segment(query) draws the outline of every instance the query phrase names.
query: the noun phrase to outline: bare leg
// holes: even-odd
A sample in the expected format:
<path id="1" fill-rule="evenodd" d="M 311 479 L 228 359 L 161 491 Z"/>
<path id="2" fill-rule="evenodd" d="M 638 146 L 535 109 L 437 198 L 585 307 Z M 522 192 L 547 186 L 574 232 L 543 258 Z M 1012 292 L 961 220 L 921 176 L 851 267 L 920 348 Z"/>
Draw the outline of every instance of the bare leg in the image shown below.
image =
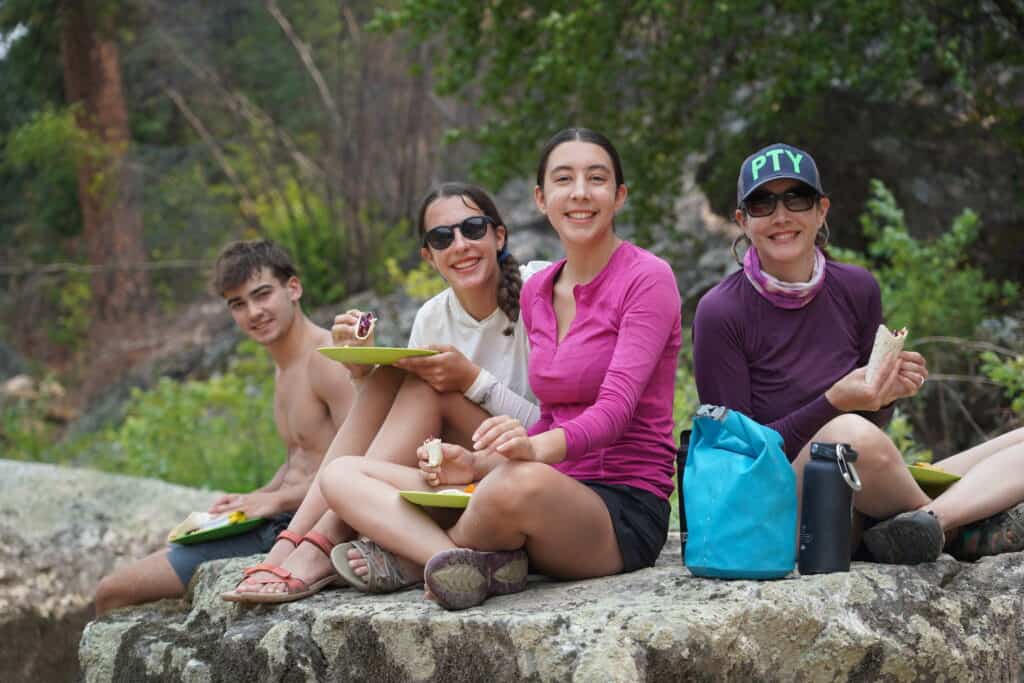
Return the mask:
<path id="1" fill-rule="evenodd" d="M 369 460 L 346 458 L 332 465 L 322 478 L 326 498 L 334 510 L 361 534 L 366 535 L 386 549 L 408 561 L 402 570 L 408 575 L 421 571 L 424 564 L 436 553 L 454 547 L 470 547 L 481 550 L 508 550 L 526 547 L 533 565 L 547 574 L 562 578 L 579 578 L 608 575 L 622 570 L 622 560 L 607 509 L 598 494 L 544 464 L 509 462 L 492 471 L 479 485 L 469 506 L 448 533 L 419 508 L 401 499 L 396 493 L 401 488 L 428 490 L 417 470 Z"/>
<path id="2" fill-rule="evenodd" d="M 468 445 L 473 431 L 489 415 L 460 394 L 450 393 L 439 394 L 415 375 L 403 374 L 401 385 L 387 414 L 368 447 L 363 450 L 367 459 L 398 463 L 410 467 L 418 475 L 418 469 L 414 469 L 416 461 L 416 449 L 426 438 L 443 433 L 446 441 Z M 317 547 L 307 543 L 299 546 L 282 561 L 280 566 L 308 584 L 334 571 L 329 559 Z M 352 529 L 338 518 L 333 512 L 327 510 L 313 528 L 337 544 L 353 537 Z M 327 507 L 318 481 L 307 495 L 306 500 L 315 499 L 326 511 Z M 266 592 L 288 591 L 284 581 L 263 584 L 258 589 Z M 356 552 L 352 568 L 359 574 L 366 573 L 365 562 Z"/>
<path id="3" fill-rule="evenodd" d="M 942 461 L 942 467 L 947 471 L 961 475 L 962 479 L 955 483 L 927 506 L 939 519 L 945 529 L 951 529 L 982 519 L 1009 508 L 1024 500 L 1024 427 L 1007 433 Z"/>
<path id="4" fill-rule="evenodd" d="M 869 516 L 885 518 L 900 512 L 921 508 L 931 502 L 913 479 L 905 465 L 898 450 L 886 434 L 874 424 L 862 417 L 854 414 L 844 414 L 830 421 L 815 434 L 811 441 L 848 443 L 858 452 L 858 458 L 855 465 L 863 485 L 862 490 L 854 495 L 854 508 Z M 798 501 L 802 501 L 802 487 L 803 469 L 809 459 L 809 443 L 801 451 L 793 466 L 797 473 L 798 489 Z"/>
<path id="5" fill-rule="evenodd" d="M 341 455 L 353 455 L 366 453 L 379 428 L 384 422 L 406 375 L 404 371 L 388 367 L 380 367 L 358 383 L 358 392 L 353 407 L 326 452 L 316 477 L 288 526 L 288 530 L 301 536 L 313 529 L 338 542 L 346 540 L 350 531 L 332 516 L 321 526 L 314 527 L 329 510 L 320 492 L 319 478 L 327 464 Z M 283 567 L 292 553 L 301 550 L 301 556 L 316 557 L 313 564 L 318 565 L 319 575 L 314 571 L 296 572 L 296 576 L 303 580 L 320 578 L 330 567 L 330 563 L 315 546 L 296 548 L 290 541 L 283 539 L 276 542 L 264 560 L 268 565 Z M 287 589 L 284 583 L 258 584 L 256 580 L 272 577 L 270 573 L 258 572 L 237 587 L 236 592 L 258 591 L 273 592 Z M 290 566 L 285 568 L 295 572 Z"/>
<path id="6" fill-rule="evenodd" d="M 448 534 L 454 545 L 481 550 L 511 550 L 525 547 L 532 565 L 543 573 L 558 578 L 575 579 L 610 575 L 621 571 L 623 562 L 608 510 L 600 496 L 586 486 L 545 464 L 509 461 L 499 466 L 481 481 L 467 510 Z"/>
<path id="7" fill-rule="evenodd" d="M 396 492 L 403 489 L 430 490 L 418 469 L 370 459 L 345 457 L 331 464 L 323 473 L 321 480 L 322 493 L 333 511 L 357 532 L 372 539 L 381 546 L 409 562 L 404 568 L 410 576 L 412 572 L 421 573 L 423 564 L 435 553 L 455 546 L 438 524 L 419 507 L 404 500 Z M 365 571 L 365 562 L 352 558 L 349 563 L 362 575 Z"/>
<path id="8" fill-rule="evenodd" d="M 95 598 L 96 617 L 100 617 L 113 609 L 131 605 L 136 605 L 166 598 L 176 598 L 183 595 L 185 587 L 174 571 L 166 557 L 168 550 L 164 548 L 130 564 L 119 568 L 101 580 L 97 587 Z"/>

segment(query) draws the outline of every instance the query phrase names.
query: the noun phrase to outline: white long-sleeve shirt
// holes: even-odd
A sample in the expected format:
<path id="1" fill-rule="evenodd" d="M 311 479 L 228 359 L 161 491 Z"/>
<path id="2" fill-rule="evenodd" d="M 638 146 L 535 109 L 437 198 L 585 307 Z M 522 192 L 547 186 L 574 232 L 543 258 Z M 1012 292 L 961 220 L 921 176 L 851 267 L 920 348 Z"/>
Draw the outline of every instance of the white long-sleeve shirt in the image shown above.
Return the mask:
<path id="1" fill-rule="evenodd" d="M 492 415 L 506 415 L 519 419 L 527 428 L 539 418 L 537 402 L 529 386 L 527 363 L 529 354 L 529 346 L 521 315 L 513 326 L 513 335 L 502 334 L 511 322 L 506 314 L 499 308 L 482 320 L 476 320 L 465 310 L 452 290 L 448 288 L 424 303 L 417 312 L 412 328 L 408 346 L 415 347 L 431 344 L 451 344 L 482 369 L 476 379 L 464 395 Z M 548 266 L 548 262 L 532 261 L 519 268 L 524 282 L 533 274 Z"/>

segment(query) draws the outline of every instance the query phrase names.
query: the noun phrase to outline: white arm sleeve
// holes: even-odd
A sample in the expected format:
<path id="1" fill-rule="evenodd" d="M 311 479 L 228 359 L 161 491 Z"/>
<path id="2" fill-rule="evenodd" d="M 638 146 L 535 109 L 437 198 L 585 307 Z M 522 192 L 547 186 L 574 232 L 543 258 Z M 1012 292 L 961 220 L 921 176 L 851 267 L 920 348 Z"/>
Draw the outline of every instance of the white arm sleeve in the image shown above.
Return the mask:
<path id="1" fill-rule="evenodd" d="M 491 415 L 506 415 L 517 419 L 528 429 L 539 417 L 539 408 L 524 397 L 517 394 L 496 379 L 490 372 L 481 367 L 478 376 L 474 382 L 464 394 L 471 401 L 478 404 Z"/>

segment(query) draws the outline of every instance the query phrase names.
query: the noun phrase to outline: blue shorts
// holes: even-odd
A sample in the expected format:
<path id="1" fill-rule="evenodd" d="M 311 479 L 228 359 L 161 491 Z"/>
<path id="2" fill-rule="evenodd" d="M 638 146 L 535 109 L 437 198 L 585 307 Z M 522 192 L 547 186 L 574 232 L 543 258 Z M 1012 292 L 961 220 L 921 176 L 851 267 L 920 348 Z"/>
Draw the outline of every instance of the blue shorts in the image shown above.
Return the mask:
<path id="1" fill-rule="evenodd" d="M 183 585 L 187 585 L 200 564 L 207 561 L 235 557 L 240 557 L 269 552 L 274 544 L 277 535 L 288 526 L 292 518 L 292 513 L 282 513 L 270 517 L 267 523 L 245 533 L 209 542 L 186 545 L 170 543 L 167 558 Z"/>

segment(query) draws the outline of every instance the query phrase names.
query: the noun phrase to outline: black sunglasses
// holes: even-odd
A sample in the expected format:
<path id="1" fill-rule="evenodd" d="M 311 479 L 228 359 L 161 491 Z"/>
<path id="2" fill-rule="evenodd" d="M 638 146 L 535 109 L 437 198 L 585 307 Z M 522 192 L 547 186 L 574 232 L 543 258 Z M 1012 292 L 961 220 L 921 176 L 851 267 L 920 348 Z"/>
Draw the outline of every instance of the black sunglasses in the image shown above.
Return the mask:
<path id="1" fill-rule="evenodd" d="M 785 207 L 791 212 L 804 212 L 810 210 L 819 198 L 819 194 L 811 188 L 801 188 L 778 194 L 765 192 L 752 195 L 743 202 L 743 207 L 751 217 L 763 217 L 771 215 L 775 210 L 780 199 Z"/>
<path id="2" fill-rule="evenodd" d="M 481 239 L 486 233 L 488 226 L 495 225 L 495 221 L 489 217 L 484 215 L 469 216 L 457 225 L 438 226 L 426 231 L 423 237 L 423 246 L 429 246 L 438 251 L 446 250 L 454 241 L 456 228 L 465 239 L 475 241 Z"/>

